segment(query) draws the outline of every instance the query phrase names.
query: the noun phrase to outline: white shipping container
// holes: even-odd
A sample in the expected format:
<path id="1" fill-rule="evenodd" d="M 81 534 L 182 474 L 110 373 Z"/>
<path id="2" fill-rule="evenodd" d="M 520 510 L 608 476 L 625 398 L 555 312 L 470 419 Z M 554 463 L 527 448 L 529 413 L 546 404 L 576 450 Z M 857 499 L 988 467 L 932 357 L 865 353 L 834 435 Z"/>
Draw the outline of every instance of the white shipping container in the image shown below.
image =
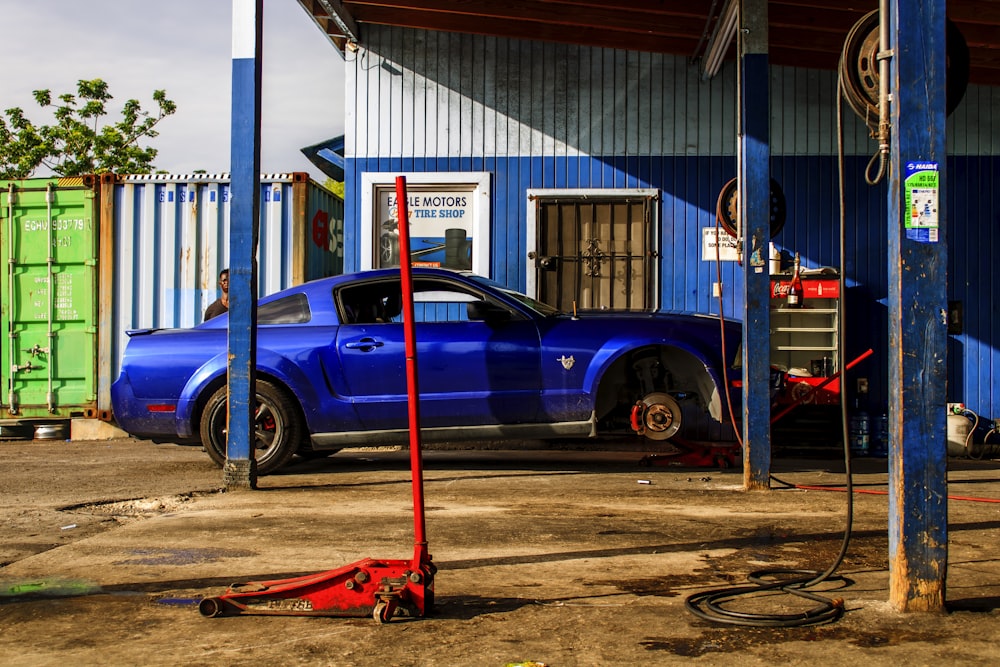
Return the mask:
<path id="1" fill-rule="evenodd" d="M 157 174 L 115 176 L 112 198 L 103 197 L 100 252 L 103 271 L 100 330 L 104 333 L 99 373 L 99 406 L 110 406 L 110 386 L 120 373 L 120 362 L 127 339 L 125 330 L 143 328 L 185 328 L 200 324 L 206 307 L 219 296 L 217 281 L 219 271 L 229 266 L 230 190 L 228 174 Z M 259 244 L 258 251 L 258 295 L 263 296 L 306 281 L 343 272 L 343 200 L 302 173 L 261 175 Z"/>

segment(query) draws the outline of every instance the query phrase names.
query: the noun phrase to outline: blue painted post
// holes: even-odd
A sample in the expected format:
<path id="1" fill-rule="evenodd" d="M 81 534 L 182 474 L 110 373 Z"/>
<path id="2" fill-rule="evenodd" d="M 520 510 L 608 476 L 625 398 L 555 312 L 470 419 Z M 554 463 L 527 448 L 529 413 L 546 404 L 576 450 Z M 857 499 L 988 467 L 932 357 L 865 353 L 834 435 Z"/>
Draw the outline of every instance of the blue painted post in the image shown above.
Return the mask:
<path id="1" fill-rule="evenodd" d="M 253 415 L 256 405 L 254 388 L 255 384 L 257 274 L 255 259 L 258 241 L 260 140 L 260 110 L 262 22 L 263 0 L 233 0 L 231 147 L 230 286 L 228 344 L 228 416 L 227 459 L 224 468 L 224 483 L 227 489 L 256 488 L 256 463 L 253 456 L 255 432 Z"/>
<path id="2" fill-rule="evenodd" d="M 739 104 L 740 120 L 738 169 L 741 225 L 743 230 L 744 305 L 743 354 L 743 385 L 744 389 L 743 440 L 744 486 L 746 490 L 769 490 L 771 453 L 769 377 L 770 373 L 770 274 L 768 268 L 770 229 L 769 59 L 768 54 L 768 9 L 766 0 L 742 0 L 739 36 Z"/>
<path id="3" fill-rule="evenodd" d="M 893 99 L 891 113 L 892 131 L 888 201 L 890 398 L 889 533 L 890 601 L 900 611 L 940 611 L 944 608 L 947 553 L 946 363 L 947 259 L 944 212 L 946 74 L 945 0 L 891 0 L 890 40 L 894 53 L 891 64 Z"/>

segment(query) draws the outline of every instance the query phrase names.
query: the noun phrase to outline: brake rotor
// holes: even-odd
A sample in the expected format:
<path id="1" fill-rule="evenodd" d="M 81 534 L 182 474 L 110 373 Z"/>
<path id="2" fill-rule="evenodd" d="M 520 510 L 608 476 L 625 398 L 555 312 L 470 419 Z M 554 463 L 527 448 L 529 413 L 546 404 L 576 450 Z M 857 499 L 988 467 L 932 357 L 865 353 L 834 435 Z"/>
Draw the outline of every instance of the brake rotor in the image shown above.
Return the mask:
<path id="1" fill-rule="evenodd" d="M 738 180 L 734 178 L 727 182 L 721 191 L 717 201 L 716 216 L 720 224 L 731 237 L 737 237 L 739 216 L 739 197 Z M 779 233 L 785 224 L 787 211 L 785 196 L 780 186 L 775 179 L 770 179 L 769 204 L 770 238 L 774 238 Z"/>
<path id="2" fill-rule="evenodd" d="M 877 134 L 879 118 L 878 105 L 879 71 L 877 58 L 879 47 L 879 10 L 873 10 L 860 19 L 849 32 L 843 47 L 839 65 L 845 98 L 853 111 L 866 122 L 873 137 Z M 957 107 L 964 96 L 969 76 L 969 50 L 963 35 L 952 21 L 946 19 L 946 112 L 949 116 Z"/>
<path id="3" fill-rule="evenodd" d="M 637 412 L 641 410 L 637 422 L 632 425 L 636 430 L 647 438 L 653 440 L 667 440 L 676 434 L 681 426 L 681 408 L 675 399 L 666 393 L 655 392 L 645 396 L 636 406 Z"/>

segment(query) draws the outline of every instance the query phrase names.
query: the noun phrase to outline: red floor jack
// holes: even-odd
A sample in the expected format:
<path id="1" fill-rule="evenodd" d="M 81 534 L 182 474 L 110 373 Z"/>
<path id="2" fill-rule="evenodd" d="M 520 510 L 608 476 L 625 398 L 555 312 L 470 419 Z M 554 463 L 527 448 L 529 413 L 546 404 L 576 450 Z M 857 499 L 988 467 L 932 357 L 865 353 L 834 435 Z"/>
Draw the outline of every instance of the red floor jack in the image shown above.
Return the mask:
<path id="1" fill-rule="evenodd" d="M 673 448 L 672 452 L 645 456 L 639 461 L 639 465 L 650 466 L 654 465 L 661 466 L 726 469 L 738 465 L 738 460 L 741 456 L 741 449 L 738 444 L 708 445 L 689 441 L 681 438 L 673 437 L 667 444 Z"/>
<path id="2" fill-rule="evenodd" d="M 640 461 L 640 465 L 658 465 L 684 467 L 716 467 L 722 469 L 736 466 L 742 457 L 741 447 L 737 443 L 721 445 L 707 445 L 688 441 L 675 436 L 670 438 L 669 444 L 675 451 L 670 453 L 645 456 Z M 663 426 L 662 421 L 669 412 L 661 408 L 657 403 L 648 400 L 636 402 L 631 414 L 631 427 L 640 435 L 661 430 Z M 799 405 L 810 401 L 816 393 L 839 378 L 842 372 L 838 371 L 796 398 L 780 411 L 772 415 L 769 423 L 773 424 L 785 416 Z M 873 354 L 873 349 L 868 349 L 845 366 L 845 372 Z"/>
<path id="3" fill-rule="evenodd" d="M 414 515 L 414 554 L 411 560 L 381 560 L 368 558 L 337 569 L 289 579 L 233 584 L 224 595 L 203 599 L 198 608 L 203 616 L 212 617 L 242 614 L 351 617 L 372 615 L 377 623 L 385 623 L 396 617 L 423 617 L 434 605 L 433 583 L 436 570 L 428 551 L 425 532 L 422 465 L 418 397 L 411 263 L 404 260 L 401 264 L 401 282 L 405 341 Z M 408 221 L 405 177 L 399 176 L 396 180 L 399 221 Z M 408 224 L 399 224 L 400 258 L 410 258 Z"/>

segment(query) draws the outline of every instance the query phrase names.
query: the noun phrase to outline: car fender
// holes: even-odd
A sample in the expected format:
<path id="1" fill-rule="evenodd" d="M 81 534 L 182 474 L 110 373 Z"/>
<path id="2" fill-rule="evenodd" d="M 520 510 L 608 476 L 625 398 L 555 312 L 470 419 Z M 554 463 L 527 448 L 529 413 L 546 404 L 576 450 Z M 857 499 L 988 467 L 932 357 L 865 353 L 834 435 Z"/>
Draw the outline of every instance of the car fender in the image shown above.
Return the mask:
<path id="1" fill-rule="evenodd" d="M 197 433 L 198 426 L 195 422 L 199 401 L 209 389 L 213 390 L 218 380 L 226 375 L 228 352 L 214 356 L 193 374 L 186 384 L 179 398 L 175 417 L 178 434 L 183 437 L 190 437 Z M 307 378 L 297 365 L 286 357 L 268 349 L 258 349 L 256 363 L 257 374 L 270 376 L 290 389 L 298 404 L 315 404 L 316 399 L 315 392 Z"/>
<path id="2" fill-rule="evenodd" d="M 698 379 L 698 390 L 713 419 L 722 421 L 722 405 L 721 400 L 723 383 L 719 371 L 710 360 L 714 355 L 708 353 L 703 347 L 684 341 L 652 335 L 637 338 L 633 336 L 621 336 L 610 339 L 596 352 L 585 375 L 583 387 L 595 402 L 600 385 L 609 369 L 621 358 L 632 351 L 646 347 L 667 347 L 676 349 L 688 354 L 701 364 L 706 375 Z M 704 381 L 706 376 L 710 382 Z"/>

